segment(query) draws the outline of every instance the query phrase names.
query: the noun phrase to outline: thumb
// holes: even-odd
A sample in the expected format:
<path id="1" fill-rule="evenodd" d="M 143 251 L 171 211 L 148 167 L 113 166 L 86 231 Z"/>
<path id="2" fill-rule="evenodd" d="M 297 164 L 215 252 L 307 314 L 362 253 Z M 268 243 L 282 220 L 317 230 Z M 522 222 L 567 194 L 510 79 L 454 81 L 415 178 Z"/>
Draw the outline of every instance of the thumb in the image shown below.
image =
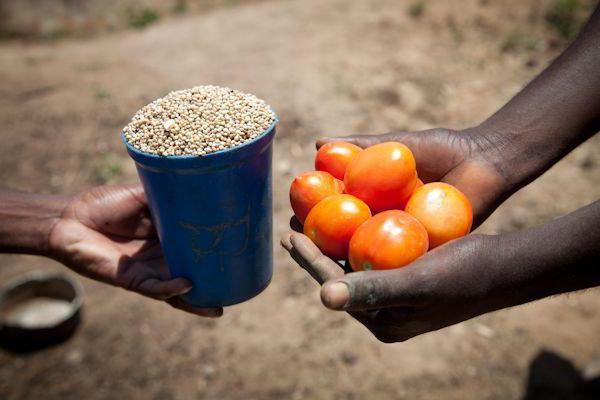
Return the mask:
<path id="1" fill-rule="evenodd" d="M 423 301 L 422 288 L 418 281 L 421 274 L 415 274 L 413 268 L 405 267 L 396 270 L 380 271 L 370 271 L 350 273 L 341 278 L 326 282 L 321 288 L 321 299 L 324 305 L 332 310 L 357 311 L 390 307 L 415 305 Z"/>

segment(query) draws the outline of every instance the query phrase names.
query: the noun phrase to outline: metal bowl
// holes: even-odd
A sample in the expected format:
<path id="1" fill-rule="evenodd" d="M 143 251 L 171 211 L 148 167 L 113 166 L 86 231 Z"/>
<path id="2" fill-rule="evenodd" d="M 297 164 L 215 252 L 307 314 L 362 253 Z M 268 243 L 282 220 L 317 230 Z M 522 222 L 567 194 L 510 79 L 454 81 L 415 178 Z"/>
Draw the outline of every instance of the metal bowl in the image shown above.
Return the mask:
<path id="1" fill-rule="evenodd" d="M 11 281 L 0 289 L 0 347 L 13 352 L 29 352 L 39 350 L 65 341 L 73 335 L 81 320 L 83 291 L 79 282 L 65 275 L 36 272 Z"/>

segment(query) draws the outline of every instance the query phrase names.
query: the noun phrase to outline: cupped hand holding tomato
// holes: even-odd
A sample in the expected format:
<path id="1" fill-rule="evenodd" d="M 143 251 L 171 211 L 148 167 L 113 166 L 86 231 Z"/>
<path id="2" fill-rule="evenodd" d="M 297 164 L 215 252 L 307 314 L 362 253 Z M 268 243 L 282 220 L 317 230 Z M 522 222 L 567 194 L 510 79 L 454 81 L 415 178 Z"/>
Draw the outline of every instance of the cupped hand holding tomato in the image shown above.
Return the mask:
<path id="1" fill-rule="evenodd" d="M 502 162 L 494 149 L 489 147 L 479 138 L 484 135 L 476 129 L 460 131 L 439 128 L 417 132 L 401 132 L 378 135 L 359 135 L 336 138 L 328 138 L 317 141 L 317 148 L 334 141 L 342 141 L 354 144 L 362 148 L 366 148 L 386 142 L 400 142 L 408 147 L 414 156 L 418 177 L 423 183 L 436 182 L 444 182 L 452 185 L 465 194 L 472 204 L 474 216 L 473 228 L 479 226 L 495 209 L 504 200 L 519 188 L 506 179 L 502 169 Z"/>
<path id="2" fill-rule="evenodd" d="M 458 323 L 485 313 L 557 294 L 600 285 L 597 263 L 600 253 L 597 244 L 600 239 L 600 200 L 575 212 L 546 224 L 514 233 L 491 236 L 472 234 L 450 242 L 427 253 L 405 267 L 391 270 L 354 272 L 346 274 L 341 265 L 324 256 L 306 236 L 296 233 L 283 237 L 281 244 L 302 267 L 321 285 L 321 298 L 324 305 L 333 310 L 346 311 L 371 331 L 380 341 L 388 343 L 404 341 L 418 335 Z M 569 251 L 574 242 L 578 242 L 578 251 Z"/>
<path id="3" fill-rule="evenodd" d="M 417 161 L 409 147 L 396 141 L 389 141 L 391 135 L 383 135 L 376 141 L 372 137 L 344 138 L 364 146 L 366 141 L 370 146 L 363 150 L 355 145 L 335 140 L 321 146 L 315 158 L 315 166 L 344 178 L 343 191 L 365 202 L 373 215 L 388 210 L 403 210 L 408 207 L 409 212 L 422 224 L 429 235 L 430 248 L 436 247 L 450 240 L 466 235 L 472 226 L 472 210 L 468 198 L 458 189 L 447 183 L 431 183 L 422 188 L 423 182 L 417 175 Z M 425 133 L 413 134 L 423 140 L 432 138 L 428 147 L 413 139 L 412 148 L 417 151 L 421 176 L 433 177 L 445 174 L 442 178 L 448 177 L 455 168 L 448 169 L 448 160 L 438 158 L 443 149 L 444 139 L 447 146 L 444 150 L 455 164 L 456 170 L 463 168 L 472 174 L 477 172 L 468 166 L 467 156 L 472 156 L 471 152 L 460 155 L 458 151 L 467 148 L 456 143 L 459 136 L 451 138 L 449 132 L 441 130 Z M 293 182 L 290 191 L 292 207 L 300 223 L 304 223 L 307 214 L 319 201 L 336 192 L 335 178 L 326 171 L 316 171 L 300 175 Z M 397 254 L 422 254 L 419 244 L 395 237 L 397 243 L 405 243 Z M 402 266 L 406 264 L 401 256 L 395 263 L 372 264 L 371 268 L 390 268 L 389 265 Z M 335 222 L 337 212 L 329 212 L 326 218 L 330 219 L 328 230 L 333 231 L 338 228 Z M 390 231 L 372 227 L 373 237 L 393 236 Z M 364 235 L 363 242 L 376 249 L 375 241 Z M 310 237 L 327 254 L 324 244 Z M 347 259 L 347 255 L 336 255 L 337 259 Z M 480 175 L 494 175 L 490 170 Z M 433 161 L 420 159 L 433 156 Z M 386 225 L 393 223 L 389 220 Z"/>
<path id="4" fill-rule="evenodd" d="M 384 342 L 402 341 L 413 336 L 467 319 L 484 311 L 476 302 L 484 295 L 478 286 L 463 286 L 478 279 L 480 262 L 488 256 L 492 240 L 485 236 L 471 235 L 447 244 L 418 258 L 406 267 L 384 271 L 363 271 L 345 275 L 342 266 L 324 255 L 306 235 L 295 233 L 282 239 L 282 244 L 297 262 L 302 266 L 320 283 L 326 283 L 321 292 L 323 303 L 329 308 L 346 310 Z M 478 146 L 472 135 L 440 129 L 414 133 L 403 133 L 374 136 L 359 136 L 336 139 L 353 143 L 363 148 L 391 141 L 401 141 L 413 152 L 416 165 L 414 191 L 425 182 L 440 181 L 452 184 L 467 196 L 473 205 L 473 212 L 476 217 L 476 224 L 481 223 L 510 190 L 504 186 L 502 175 L 490 158 L 481 157 L 477 152 Z M 363 245 L 361 257 L 368 256 L 368 245 Z M 376 236 L 377 229 L 373 228 L 365 236 Z M 391 241 L 393 250 L 403 247 Z M 394 268 L 401 265 L 392 262 L 388 264 Z M 331 140 L 319 141 L 318 146 L 322 145 Z M 342 285 L 335 284 L 344 278 Z M 385 262 L 377 260 L 383 267 Z M 408 200 L 404 199 L 402 209 Z"/>
<path id="5" fill-rule="evenodd" d="M 492 236 L 470 235 L 444 243 L 405 267 L 391 270 L 356 272 L 344 276 L 344 270 L 332 260 L 324 256 L 308 238 L 299 233 L 282 238 L 282 244 L 299 263 L 318 281 L 322 283 L 321 299 L 328 308 L 346 310 L 384 342 L 400 341 L 468 319 L 487 312 L 557 294 L 600 285 L 597 262 L 600 255 L 600 200 L 566 216 L 537 227 L 509 234 Z M 466 195 L 472 204 L 475 228 L 503 201 L 540 175 L 573 149 L 598 131 L 598 111 L 593 107 L 581 107 L 582 103 L 591 104 L 598 101 L 598 81 L 594 70 L 600 53 L 594 51 L 600 33 L 600 7 L 591 16 L 582 33 L 550 67 L 531 82 L 506 105 L 477 127 L 460 132 L 443 129 L 338 139 L 366 148 L 378 143 L 393 141 L 402 142 L 412 150 L 416 158 L 418 175 L 425 183 L 438 181 L 450 184 Z M 427 223 L 430 208 L 426 205 L 420 217 Z M 435 234 L 435 223 L 428 228 Z M 571 79 L 575 75 L 582 79 Z"/>
<path id="6" fill-rule="evenodd" d="M 300 233 L 293 233 L 282 238 L 281 244 L 302 267 L 321 285 L 321 299 L 324 305 L 333 310 L 346 311 L 367 328 L 382 342 L 389 343 L 407 340 L 411 337 L 462 321 L 493 309 L 493 305 L 487 296 L 492 289 L 492 284 L 499 283 L 499 271 L 494 269 L 494 275 L 482 273 L 481 268 L 489 266 L 495 253 L 488 251 L 494 248 L 494 238 L 477 235 L 469 235 L 425 254 L 406 267 L 386 270 L 354 272 L 347 274 L 341 265 L 324 256 L 312 241 Z"/>

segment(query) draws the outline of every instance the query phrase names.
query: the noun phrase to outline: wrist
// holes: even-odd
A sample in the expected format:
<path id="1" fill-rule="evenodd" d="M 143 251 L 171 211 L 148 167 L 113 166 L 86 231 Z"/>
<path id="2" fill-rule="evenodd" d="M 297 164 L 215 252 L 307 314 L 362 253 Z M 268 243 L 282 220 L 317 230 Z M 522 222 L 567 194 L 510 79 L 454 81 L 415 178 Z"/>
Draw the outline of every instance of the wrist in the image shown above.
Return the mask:
<path id="1" fill-rule="evenodd" d="M 511 194 L 528 184 L 544 173 L 553 165 L 586 139 L 591 136 L 591 132 L 583 132 L 581 127 L 559 124 L 551 125 L 541 117 L 526 118 L 521 115 L 504 115 L 501 111 L 486 120 L 479 125 L 465 130 L 465 134 L 472 140 L 476 148 L 477 156 L 491 163 L 507 182 Z"/>
<path id="2" fill-rule="evenodd" d="M 53 228 L 60 219 L 63 212 L 68 203 L 68 198 L 63 196 L 31 194 L 4 190 L 0 192 L 0 251 L 7 253 L 16 253 L 42 255 L 49 255 L 49 239 Z"/>
<path id="3" fill-rule="evenodd" d="M 485 162 L 491 166 L 505 180 L 507 185 L 514 183 L 518 178 L 515 174 L 513 164 L 513 169 L 509 169 L 510 161 L 515 162 L 519 155 L 514 142 L 514 133 L 489 126 L 485 123 L 469 128 L 465 129 L 460 133 L 467 136 L 472 146 L 470 158 L 473 160 Z"/>
<path id="4" fill-rule="evenodd" d="M 521 253 L 521 248 L 515 249 L 510 235 L 481 235 L 473 234 L 465 238 L 473 237 L 477 244 L 473 259 L 471 277 L 477 277 L 478 282 L 475 289 L 476 296 L 473 305 L 475 310 L 474 315 L 479 315 L 514 306 L 534 300 L 536 291 L 535 273 L 525 262 L 526 257 Z"/>
<path id="5" fill-rule="evenodd" d="M 505 197 L 507 197 L 534 180 L 542 174 L 556 161 L 563 155 L 560 144 L 555 143 L 539 142 L 536 138 L 553 136 L 549 134 L 540 135 L 538 131 L 530 130 L 526 131 L 494 123 L 488 120 L 477 126 L 464 130 L 463 134 L 468 135 L 475 148 L 472 157 L 478 161 L 489 163 L 503 180 Z"/>

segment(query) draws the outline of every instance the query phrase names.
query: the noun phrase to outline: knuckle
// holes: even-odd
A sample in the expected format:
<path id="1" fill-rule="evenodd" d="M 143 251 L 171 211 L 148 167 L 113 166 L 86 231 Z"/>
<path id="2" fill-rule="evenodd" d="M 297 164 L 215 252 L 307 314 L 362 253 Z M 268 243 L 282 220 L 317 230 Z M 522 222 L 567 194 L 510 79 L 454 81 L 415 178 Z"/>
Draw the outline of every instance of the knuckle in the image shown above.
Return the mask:
<path id="1" fill-rule="evenodd" d="M 394 285 L 401 280 L 399 276 L 398 271 L 370 271 L 347 275 L 352 278 L 348 280 L 351 294 L 351 299 L 355 299 L 354 303 L 361 303 L 368 306 L 388 305 L 393 303 L 395 295 Z"/>

